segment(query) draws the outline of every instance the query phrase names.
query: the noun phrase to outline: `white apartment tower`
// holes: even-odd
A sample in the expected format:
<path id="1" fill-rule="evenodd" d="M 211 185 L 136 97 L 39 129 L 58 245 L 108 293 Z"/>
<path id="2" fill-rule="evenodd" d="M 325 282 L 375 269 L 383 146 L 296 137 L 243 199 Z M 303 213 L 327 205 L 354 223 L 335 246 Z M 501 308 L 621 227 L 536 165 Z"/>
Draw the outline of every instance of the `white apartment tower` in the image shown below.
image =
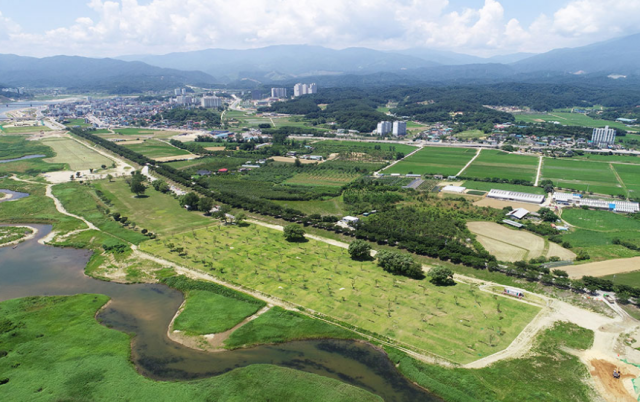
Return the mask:
<path id="1" fill-rule="evenodd" d="M 201 106 L 204 108 L 212 108 L 221 107 L 223 106 L 222 99 L 214 96 L 204 96 L 201 101 Z"/>
<path id="2" fill-rule="evenodd" d="M 294 86 L 294 97 L 298 97 L 304 95 L 317 93 L 317 87 L 316 83 L 308 84 L 299 83 Z"/>
<path id="3" fill-rule="evenodd" d="M 594 128 L 592 136 L 592 142 L 597 145 L 612 145 L 615 143 L 616 129 L 610 129 L 608 125 L 604 128 Z"/>
<path id="4" fill-rule="evenodd" d="M 274 98 L 286 98 L 287 96 L 287 89 L 285 88 L 272 88 L 271 91 L 271 97 Z"/>
<path id="5" fill-rule="evenodd" d="M 381 121 L 383 122 L 379 122 L 376 130 L 377 134 L 382 135 L 386 135 L 392 132 L 392 123 L 388 121 Z"/>
<path id="6" fill-rule="evenodd" d="M 402 121 L 394 121 L 393 124 L 392 132 L 394 136 L 405 136 L 407 132 L 406 129 L 407 125 L 406 122 Z"/>

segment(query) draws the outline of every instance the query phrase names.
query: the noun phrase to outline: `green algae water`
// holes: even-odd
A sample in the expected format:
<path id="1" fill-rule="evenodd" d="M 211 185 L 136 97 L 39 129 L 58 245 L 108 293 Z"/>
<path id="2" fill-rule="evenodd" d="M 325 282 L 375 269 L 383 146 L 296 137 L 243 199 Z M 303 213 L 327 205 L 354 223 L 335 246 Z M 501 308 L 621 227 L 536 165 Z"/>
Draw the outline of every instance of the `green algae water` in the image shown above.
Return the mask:
<path id="1" fill-rule="evenodd" d="M 158 380 L 189 380 L 219 375 L 234 369 L 254 364 L 272 364 L 330 377 L 367 390 L 382 397 L 386 401 L 442 401 L 417 387 L 403 377 L 385 355 L 371 346 L 361 342 L 337 340 L 324 340 L 302 341 L 237 350 L 211 353 L 193 350 L 170 340 L 167 335 L 169 324 L 183 301 L 183 295 L 178 291 L 159 284 L 142 284 L 128 285 L 99 281 L 84 275 L 84 269 L 91 255 L 91 251 L 56 248 L 39 244 L 37 240 L 47 235 L 52 230 L 50 225 L 30 225 L 40 230 L 36 239 L 22 243 L 16 248 L 0 248 L 0 301 L 30 296 L 73 295 L 83 293 L 105 294 L 112 300 L 96 317 L 102 324 L 119 331 L 136 334 L 132 342 L 132 359 L 141 375 Z"/>

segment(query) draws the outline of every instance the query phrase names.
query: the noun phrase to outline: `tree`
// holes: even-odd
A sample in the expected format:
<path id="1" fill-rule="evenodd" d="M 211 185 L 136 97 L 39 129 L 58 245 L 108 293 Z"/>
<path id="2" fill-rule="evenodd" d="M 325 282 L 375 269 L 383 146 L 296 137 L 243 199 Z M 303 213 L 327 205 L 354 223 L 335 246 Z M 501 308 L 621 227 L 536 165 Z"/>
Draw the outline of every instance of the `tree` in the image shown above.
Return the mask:
<path id="1" fill-rule="evenodd" d="M 202 199 L 201 197 L 198 203 L 198 209 L 206 214 L 209 214 L 214 204 L 214 200 L 211 198 L 207 197 L 203 197 Z"/>
<path id="2" fill-rule="evenodd" d="M 106 176 L 109 182 L 112 182 L 113 178 L 114 177 L 110 174 L 109 174 Z"/>
<path id="3" fill-rule="evenodd" d="M 626 291 L 621 291 L 616 294 L 616 297 L 619 303 L 624 304 L 628 304 L 631 297 L 631 296 L 630 292 Z"/>
<path id="4" fill-rule="evenodd" d="M 450 269 L 445 267 L 437 266 L 438 267 L 431 268 L 428 274 L 432 283 L 438 286 L 449 286 L 455 283 L 453 279 L 454 272 Z"/>
<path id="5" fill-rule="evenodd" d="M 163 193 L 167 193 L 170 189 L 169 185 L 164 181 L 162 180 L 155 180 L 152 184 L 155 190 Z"/>
<path id="6" fill-rule="evenodd" d="M 243 212 L 239 212 L 235 217 L 235 223 L 240 226 L 244 223 L 247 217 L 245 213 Z"/>
<path id="7" fill-rule="evenodd" d="M 583 292 L 585 287 L 585 284 L 583 280 L 578 279 L 574 280 L 571 280 L 571 289 L 577 292 Z"/>
<path id="8" fill-rule="evenodd" d="M 183 207 L 188 207 L 190 211 L 191 210 L 197 210 L 199 203 L 200 198 L 196 193 L 192 192 L 189 193 L 184 195 L 180 198 L 180 205 Z"/>
<path id="9" fill-rule="evenodd" d="M 290 224 L 284 227 L 284 236 L 287 241 L 292 242 L 296 242 L 303 241 L 305 238 L 306 231 L 300 226 L 295 224 Z"/>
<path id="10" fill-rule="evenodd" d="M 541 208 L 538 212 L 538 213 L 541 217 L 543 221 L 548 222 L 556 222 L 559 218 L 553 211 L 548 208 Z"/>
<path id="11" fill-rule="evenodd" d="M 298 168 L 302 166 L 302 164 L 299 158 L 296 157 L 295 162 L 294 160 L 294 165 L 297 169 Z"/>
<path id="12" fill-rule="evenodd" d="M 358 239 L 354 241 L 349 245 L 348 251 L 352 259 L 357 260 L 365 260 L 371 258 L 371 245 L 367 242 L 363 240 Z"/>
<path id="13" fill-rule="evenodd" d="M 581 251 L 578 251 L 576 258 L 577 261 L 589 260 L 590 259 L 590 255 L 585 251 L 583 250 L 579 250 Z"/>
<path id="14" fill-rule="evenodd" d="M 141 181 L 137 180 L 132 180 L 130 188 L 132 193 L 135 193 L 137 197 L 139 197 L 145 193 L 146 189 L 146 187 Z"/>
<path id="15" fill-rule="evenodd" d="M 386 271 L 395 275 L 400 275 L 418 279 L 424 278 L 424 274 L 421 265 L 415 262 L 411 256 L 407 254 L 384 250 L 382 250 L 377 255 L 378 261 L 378 265 Z"/>

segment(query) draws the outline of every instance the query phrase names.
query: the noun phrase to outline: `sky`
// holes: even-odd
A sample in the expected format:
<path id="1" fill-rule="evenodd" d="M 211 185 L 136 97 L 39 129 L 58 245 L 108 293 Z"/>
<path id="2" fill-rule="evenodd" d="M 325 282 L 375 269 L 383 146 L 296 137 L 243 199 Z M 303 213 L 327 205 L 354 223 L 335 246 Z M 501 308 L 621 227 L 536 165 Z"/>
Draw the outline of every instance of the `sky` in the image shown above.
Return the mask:
<path id="1" fill-rule="evenodd" d="M 338 49 L 357 46 L 383 50 L 404 49 L 418 47 L 446 50 L 486 57 L 519 52 L 539 53 L 562 47 L 575 47 L 640 32 L 640 0 L 268 0 L 0 0 L 0 52 L 40 57 L 62 54 L 95 57 L 111 57 L 133 54 L 157 54 L 213 48 L 242 49 L 284 44 L 300 44 L 319 45 Z"/>

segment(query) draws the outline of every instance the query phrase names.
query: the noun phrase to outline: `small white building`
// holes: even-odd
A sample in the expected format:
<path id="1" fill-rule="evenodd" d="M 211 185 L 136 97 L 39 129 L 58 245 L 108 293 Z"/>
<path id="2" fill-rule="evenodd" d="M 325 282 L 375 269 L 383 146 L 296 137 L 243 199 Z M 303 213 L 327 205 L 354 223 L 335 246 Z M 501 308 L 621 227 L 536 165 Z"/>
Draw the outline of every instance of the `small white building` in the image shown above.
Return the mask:
<path id="1" fill-rule="evenodd" d="M 517 192 L 502 190 L 493 189 L 488 193 L 487 197 L 502 200 L 508 201 L 525 202 L 531 203 L 540 204 L 544 202 L 545 196 L 541 195 L 526 193 Z"/>
<path id="2" fill-rule="evenodd" d="M 442 189 L 443 192 L 449 192 L 462 194 L 463 193 L 466 191 L 466 187 L 456 186 L 452 185 L 448 185 L 443 188 Z"/>
<path id="3" fill-rule="evenodd" d="M 355 224 L 359 223 L 360 219 L 356 217 L 350 216 L 346 216 L 342 218 L 342 222 L 343 222 L 350 225 L 355 225 Z"/>
<path id="4" fill-rule="evenodd" d="M 507 215 L 513 218 L 520 220 L 526 217 L 530 212 L 524 208 L 518 208 L 508 213 Z"/>

